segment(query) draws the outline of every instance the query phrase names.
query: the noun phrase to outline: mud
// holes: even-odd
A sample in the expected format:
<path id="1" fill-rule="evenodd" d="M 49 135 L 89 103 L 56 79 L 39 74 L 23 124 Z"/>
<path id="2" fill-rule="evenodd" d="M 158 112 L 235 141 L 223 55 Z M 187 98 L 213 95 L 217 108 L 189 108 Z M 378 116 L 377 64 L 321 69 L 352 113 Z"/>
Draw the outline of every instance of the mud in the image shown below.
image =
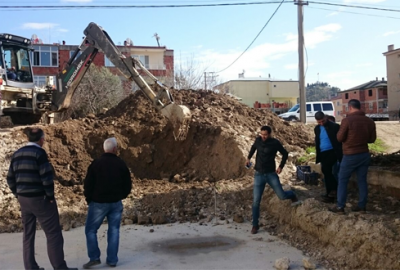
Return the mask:
<path id="1" fill-rule="evenodd" d="M 327 211 L 328 205 L 316 200 L 323 191 L 322 186 L 307 186 L 295 180 L 295 170 L 294 161 L 304 153 L 304 149 L 313 144 L 313 131 L 298 123 L 294 124 L 282 121 L 275 115 L 266 111 L 251 109 L 226 96 L 204 91 L 173 91 L 176 102 L 187 105 L 194 114 L 186 141 L 175 141 L 172 134 L 172 126 L 157 112 L 140 92 L 131 95 L 114 108 L 102 115 L 67 121 L 42 127 L 46 134 L 45 148 L 56 171 L 56 196 L 62 225 L 64 230 L 84 225 L 87 208 L 83 195 L 82 183 L 88 166 L 93 159 L 101 155 L 103 141 L 110 136 L 116 137 L 119 144 L 119 154 L 126 162 L 132 173 L 133 185 L 132 192 L 124 202 L 123 224 L 159 224 L 177 222 L 196 222 L 215 226 L 230 219 L 251 221 L 253 169 L 247 170 L 244 166 L 246 156 L 262 125 L 270 125 L 273 129 L 273 136 L 280 140 L 290 153 L 289 160 L 280 177 L 285 189 L 293 189 L 305 203 L 297 208 L 292 208 L 289 201 L 280 201 L 268 187 L 264 195 L 262 206 L 262 230 L 268 230 L 299 247 L 329 266 L 340 269 L 400 268 L 399 261 L 399 201 L 380 193 L 371 194 L 368 215 L 337 216 Z M 6 185 L 6 176 L 12 152 L 26 144 L 23 126 L 0 131 L 0 232 L 14 232 L 22 230 L 18 203 Z M 350 195 L 349 206 L 355 203 L 357 197 L 354 189 Z"/>

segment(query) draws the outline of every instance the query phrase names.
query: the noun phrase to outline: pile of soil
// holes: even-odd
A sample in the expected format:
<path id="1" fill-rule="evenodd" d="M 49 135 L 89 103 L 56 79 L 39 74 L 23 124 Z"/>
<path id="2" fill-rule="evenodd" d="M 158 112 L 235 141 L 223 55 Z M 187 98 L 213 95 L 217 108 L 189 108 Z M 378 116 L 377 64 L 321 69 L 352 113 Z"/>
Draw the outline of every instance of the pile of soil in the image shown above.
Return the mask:
<path id="1" fill-rule="evenodd" d="M 119 154 L 131 170 L 133 182 L 132 192 L 124 202 L 123 224 L 161 224 L 171 222 L 197 222 L 201 224 L 251 221 L 253 169 L 247 170 L 244 165 L 248 152 L 262 125 L 270 125 L 273 130 L 273 136 L 280 140 L 290 153 L 288 163 L 280 177 L 285 189 L 295 189 L 304 203 L 297 208 L 292 208 L 289 201 L 280 201 L 268 187 L 262 201 L 262 227 L 287 239 L 321 261 L 339 268 L 399 268 L 398 254 L 400 229 L 396 220 L 398 200 L 379 194 L 370 196 L 375 209 L 366 216 L 347 215 L 339 217 L 327 211 L 327 205 L 315 200 L 323 191 L 322 187 L 304 185 L 295 180 L 295 167 L 293 161 L 304 154 L 304 149 L 313 144 L 314 136 L 311 130 L 298 123 L 285 122 L 269 111 L 250 108 L 227 96 L 207 91 L 172 91 L 177 103 L 188 106 L 193 116 L 186 141 L 174 141 L 171 124 L 155 110 L 151 104 L 140 92 L 136 92 L 102 115 L 67 121 L 42 127 L 46 134 L 45 148 L 56 171 L 56 194 L 61 222 L 64 230 L 84 225 L 87 209 L 83 194 L 82 183 L 91 160 L 102 155 L 102 144 L 106 138 L 115 136 L 119 144 Z M 14 232 L 22 230 L 18 203 L 9 190 L 5 180 L 12 153 L 26 143 L 23 126 L 0 132 L 0 232 Z M 353 191 L 348 203 L 353 204 L 357 197 Z M 341 253 L 348 254 L 343 261 Z"/>
<path id="2" fill-rule="evenodd" d="M 399 151 L 389 154 L 382 154 L 376 155 L 371 158 L 371 166 L 376 166 L 382 168 L 380 169 L 385 169 L 393 171 L 400 171 L 400 151 Z"/>

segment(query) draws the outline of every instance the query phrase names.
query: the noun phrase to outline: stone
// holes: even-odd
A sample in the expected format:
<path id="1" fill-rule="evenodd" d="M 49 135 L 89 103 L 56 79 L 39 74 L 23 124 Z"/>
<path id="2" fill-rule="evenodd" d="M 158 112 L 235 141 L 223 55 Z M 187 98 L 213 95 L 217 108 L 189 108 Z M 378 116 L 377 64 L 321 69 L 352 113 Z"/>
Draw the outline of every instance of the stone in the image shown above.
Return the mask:
<path id="1" fill-rule="evenodd" d="M 154 214 L 151 218 L 153 224 L 166 224 L 167 222 L 167 220 L 165 216 L 164 215 L 156 214 L 155 216 Z"/>
<path id="2" fill-rule="evenodd" d="M 306 269 L 316 269 L 316 265 L 315 264 L 311 262 L 309 258 L 304 258 L 302 259 L 303 267 Z"/>
<path id="3" fill-rule="evenodd" d="M 150 217 L 146 216 L 138 216 L 138 224 L 141 225 L 150 224 L 151 222 L 151 221 Z"/>
<path id="4" fill-rule="evenodd" d="M 237 223 L 243 223 L 244 221 L 244 220 L 243 216 L 236 214 L 233 216 L 233 221 Z"/>
<path id="5" fill-rule="evenodd" d="M 133 224 L 133 220 L 129 219 L 124 219 L 123 224 L 125 225 L 129 225 Z"/>
<path id="6" fill-rule="evenodd" d="M 288 270 L 290 265 L 290 259 L 288 257 L 284 257 L 284 258 L 277 259 L 275 262 L 274 267 L 279 270 Z"/>

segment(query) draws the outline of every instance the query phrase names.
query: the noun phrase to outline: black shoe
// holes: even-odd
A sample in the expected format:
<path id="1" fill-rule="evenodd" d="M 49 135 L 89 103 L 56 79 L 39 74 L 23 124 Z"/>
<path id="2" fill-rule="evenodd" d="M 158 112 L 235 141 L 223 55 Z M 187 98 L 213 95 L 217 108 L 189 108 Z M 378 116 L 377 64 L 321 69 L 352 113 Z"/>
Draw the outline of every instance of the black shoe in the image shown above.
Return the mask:
<path id="1" fill-rule="evenodd" d="M 322 198 L 322 202 L 329 203 L 334 203 L 335 202 L 335 198 L 334 197 L 326 196 Z"/>
<path id="2" fill-rule="evenodd" d="M 258 230 L 259 230 L 259 226 L 257 225 L 258 226 L 253 226 L 251 232 L 251 234 L 257 234 Z"/>
<path id="3" fill-rule="evenodd" d="M 83 265 L 84 270 L 85 269 L 88 269 L 93 266 L 101 264 L 100 258 L 99 260 L 96 260 L 90 261 L 87 263 Z"/>
<path id="4" fill-rule="evenodd" d="M 358 206 L 353 206 L 351 209 L 352 212 L 366 213 L 366 207 L 362 208 L 361 208 L 357 205 Z"/>
<path id="5" fill-rule="evenodd" d="M 345 214 L 344 208 L 340 208 L 340 207 L 335 206 L 330 208 L 329 207 L 329 211 L 333 212 L 334 213 L 341 214 Z"/>
<path id="6" fill-rule="evenodd" d="M 110 267 L 116 267 L 116 264 L 111 264 L 107 262 L 106 264 Z"/>

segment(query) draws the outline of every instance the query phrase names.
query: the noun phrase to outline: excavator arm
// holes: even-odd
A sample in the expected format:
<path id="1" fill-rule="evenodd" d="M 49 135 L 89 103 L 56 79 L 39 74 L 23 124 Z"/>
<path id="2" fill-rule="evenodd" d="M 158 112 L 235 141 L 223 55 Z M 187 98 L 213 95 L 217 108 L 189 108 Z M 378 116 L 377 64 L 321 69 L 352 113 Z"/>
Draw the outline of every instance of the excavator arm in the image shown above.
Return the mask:
<path id="1" fill-rule="evenodd" d="M 136 59 L 122 54 L 105 31 L 101 27 L 94 23 L 90 23 L 84 31 L 85 37 L 83 41 L 66 64 L 65 68 L 57 75 L 57 89 L 52 92 L 52 103 L 51 110 L 55 112 L 61 112 L 69 107 L 74 93 L 89 67 L 100 49 L 104 54 L 127 79 L 135 82 L 157 110 L 167 117 L 174 127 L 174 133 L 175 139 L 180 140 L 185 139 L 188 131 L 191 118 L 190 110 L 184 106 L 175 104 L 172 96 L 167 87 L 160 82 Z M 154 82 L 151 88 L 139 73 L 136 67 L 144 71 Z"/>

